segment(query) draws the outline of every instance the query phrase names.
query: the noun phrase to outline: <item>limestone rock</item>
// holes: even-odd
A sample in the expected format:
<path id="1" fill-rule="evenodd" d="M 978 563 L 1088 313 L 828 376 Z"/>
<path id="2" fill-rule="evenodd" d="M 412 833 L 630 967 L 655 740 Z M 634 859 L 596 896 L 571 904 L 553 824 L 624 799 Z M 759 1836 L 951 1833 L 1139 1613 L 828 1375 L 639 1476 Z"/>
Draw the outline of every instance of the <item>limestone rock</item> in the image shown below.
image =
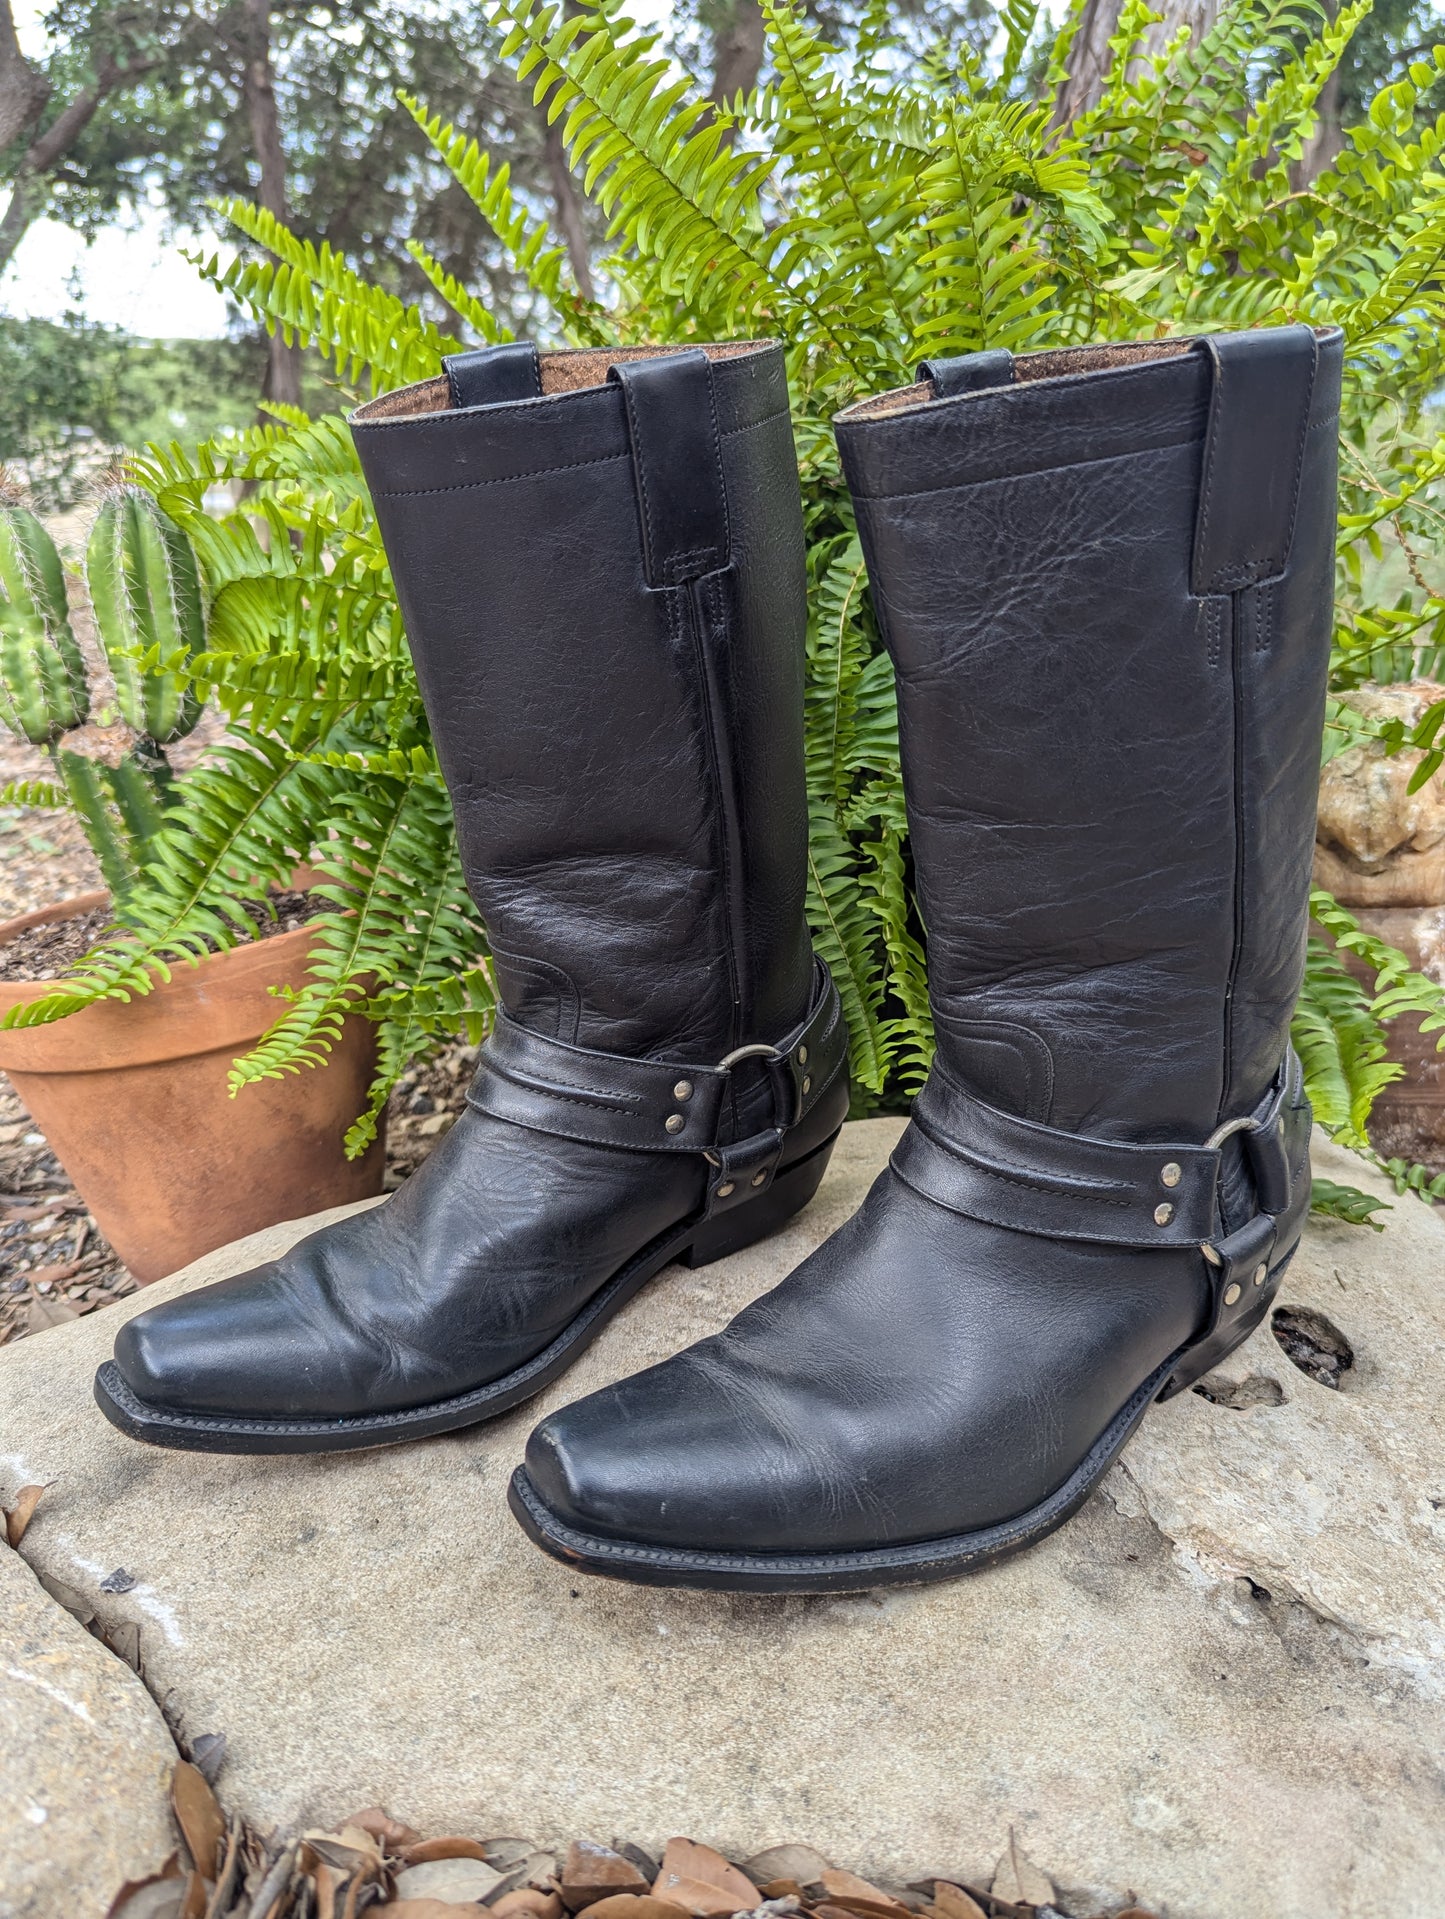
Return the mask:
<path id="1" fill-rule="evenodd" d="M 1071 1914 L 1137 1901 L 1179 1919 L 1408 1919 L 1438 1910 L 1445 1881 L 1439 1445 L 1435 1408 L 1445 1395 L 1445 1222 L 1417 1200 L 1399 1200 L 1384 1232 L 1312 1225 L 1283 1296 L 1323 1313 L 1347 1335 L 1356 1360 L 1338 1394 L 1298 1373 L 1263 1331 L 1216 1383 L 1244 1409 L 1189 1394 L 1152 1412 L 1121 1466 L 1072 1524 L 1033 1552 L 965 1582 L 846 1598 L 774 1599 L 643 1590 L 575 1577 L 530 1548 L 504 1508 L 506 1482 L 540 1413 L 709 1332 L 784 1273 L 858 1204 L 898 1133 L 897 1121 L 848 1126 L 818 1202 L 783 1234 L 727 1262 L 660 1275 L 559 1386 L 513 1416 L 449 1439 L 329 1458 L 243 1458 L 151 1452 L 115 1434 L 90 1404 L 90 1380 L 125 1312 L 277 1252 L 310 1223 L 270 1230 L 113 1309 L 0 1350 L 0 1489 L 55 1479 L 24 1541 L 25 1556 L 54 1579 L 82 1587 L 104 1621 L 138 1626 L 148 1676 L 189 1725 L 228 1733 L 224 1796 L 261 1827 L 324 1824 L 372 1802 L 425 1832 L 518 1832 L 555 1847 L 583 1834 L 626 1835 L 651 1849 L 682 1832 L 737 1859 L 792 1842 L 885 1886 L 932 1874 L 986 1886 L 1006 1851 L 1033 1862 Z M 1369 1187 L 1359 1163 L 1323 1149 L 1321 1171 Z M 138 1581 L 123 1594 L 98 1589 L 117 1565 Z"/>
<path id="2" fill-rule="evenodd" d="M 1317 831 L 1316 880 L 1349 904 L 1424 905 L 1445 901 L 1445 786 L 1433 778 L 1412 795 L 1406 789 L 1423 756 L 1416 750 L 1387 755 L 1383 741 L 1349 749 L 1326 764 L 1321 774 Z M 1427 681 L 1359 688 L 1345 696 L 1345 703 L 1371 721 L 1400 720 L 1408 730 L 1433 706 L 1445 699 L 1445 687 Z"/>
<path id="3" fill-rule="evenodd" d="M 0 1539 L 0 1906 L 0 1919 L 76 1919 L 79 1914 L 101 1914 L 122 1882 L 154 1870 L 176 1843 L 166 1792 L 177 1752 L 161 1715 L 138 1677 L 43 1591 L 28 1565 Z"/>

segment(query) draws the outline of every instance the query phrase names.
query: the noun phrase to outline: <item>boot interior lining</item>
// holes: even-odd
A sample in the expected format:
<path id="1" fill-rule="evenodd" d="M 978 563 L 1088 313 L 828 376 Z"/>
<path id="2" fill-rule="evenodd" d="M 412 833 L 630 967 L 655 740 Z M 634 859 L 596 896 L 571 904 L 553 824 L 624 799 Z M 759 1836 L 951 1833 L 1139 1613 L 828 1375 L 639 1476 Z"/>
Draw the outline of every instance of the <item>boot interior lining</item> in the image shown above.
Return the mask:
<path id="1" fill-rule="evenodd" d="M 1012 375 L 1013 383 L 1067 377 L 1180 357 L 1191 350 L 1191 340 L 1164 340 L 1156 341 L 1095 345 L 1038 352 L 1014 358 Z M 852 418 L 878 418 L 932 402 L 939 397 L 933 381 L 919 381 L 914 385 L 894 390 L 858 404 L 849 410 Z"/>
<path id="2" fill-rule="evenodd" d="M 684 345 L 665 349 L 648 346 L 569 349 L 540 353 L 539 362 L 543 397 L 605 385 L 610 366 L 622 362 L 663 357 L 666 353 L 689 350 Z M 381 396 L 358 409 L 357 417 L 364 421 L 411 418 L 452 410 L 449 384 L 443 375 Z M 761 340 L 698 344 L 711 361 L 719 361 L 754 353 L 770 343 Z"/>

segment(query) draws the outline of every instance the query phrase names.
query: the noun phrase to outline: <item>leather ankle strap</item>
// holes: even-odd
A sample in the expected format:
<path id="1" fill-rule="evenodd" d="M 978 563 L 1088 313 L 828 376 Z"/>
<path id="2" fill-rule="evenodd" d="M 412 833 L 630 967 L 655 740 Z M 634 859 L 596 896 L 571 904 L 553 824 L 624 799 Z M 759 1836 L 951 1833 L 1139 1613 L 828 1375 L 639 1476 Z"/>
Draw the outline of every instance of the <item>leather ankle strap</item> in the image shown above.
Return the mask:
<path id="1" fill-rule="evenodd" d="M 1243 1256 L 1258 1261 L 1262 1235 L 1273 1239 L 1273 1220 L 1290 1205 L 1294 1182 L 1282 1131 L 1286 1096 L 1301 1099 L 1299 1063 L 1291 1051 L 1261 1106 L 1248 1118 L 1219 1129 L 1204 1145 L 1138 1145 L 1097 1139 L 1026 1121 L 989 1106 L 936 1070 L 915 1104 L 912 1121 L 891 1158 L 893 1169 L 906 1183 L 947 1209 L 1000 1226 L 1053 1238 L 1137 1248 L 1168 1247 L 1202 1249 L 1216 1270 L 1232 1264 L 1235 1242 L 1249 1245 Z M 1254 1220 L 1222 1241 L 1218 1194 L 1223 1139 L 1238 1131 L 1254 1178 L 1259 1210 Z"/>
<path id="2" fill-rule="evenodd" d="M 772 1181 L 787 1134 L 807 1116 L 846 1065 L 847 1034 L 838 993 L 824 964 L 816 960 L 814 995 L 807 1019 L 780 1043 L 743 1046 L 716 1064 L 638 1059 L 577 1047 L 530 1031 L 500 1013 L 484 1048 L 467 1100 L 476 1110 L 544 1133 L 602 1146 L 647 1152 L 703 1154 L 710 1161 L 709 1212 L 755 1196 Z M 774 1124 L 748 1140 L 721 1144 L 718 1135 L 732 1071 L 746 1059 L 759 1059 L 773 1088 Z"/>

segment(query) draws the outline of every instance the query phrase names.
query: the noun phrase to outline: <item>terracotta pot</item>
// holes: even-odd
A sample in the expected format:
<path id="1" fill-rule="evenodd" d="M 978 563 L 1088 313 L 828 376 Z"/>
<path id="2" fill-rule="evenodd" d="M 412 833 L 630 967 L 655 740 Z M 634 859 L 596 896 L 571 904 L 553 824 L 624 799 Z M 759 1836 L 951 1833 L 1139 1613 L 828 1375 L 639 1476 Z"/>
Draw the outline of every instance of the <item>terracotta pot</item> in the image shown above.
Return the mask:
<path id="1" fill-rule="evenodd" d="M 301 986 L 313 929 L 303 927 L 174 968 L 170 981 L 129 1002 L 100 1002 L 51 1025 L 0 1032 L 0 1063 L 118 1255 L 138 1280 L 148 1284 L 229 1241 L 280 1221 L 379 1193 L 385 1156 L 381 1137 L 357 1161 L 346 1161 L 342 1142 L 346 1127 L 364 1105 L 375 1062 L 375 1028 L 360 1016 L 349 1018 L 327 1065 L 248 1086 L 232 1100 L 226 1088 L 231 1060 L 251 1048 L 282 1011 L 270 985 Z M 61 920 L 108 904 L 98 892 L 0 924 L 0 946 L 35 924 Z M 0 1014 L 55 989 L 52 982 L 0 982 Z"/>

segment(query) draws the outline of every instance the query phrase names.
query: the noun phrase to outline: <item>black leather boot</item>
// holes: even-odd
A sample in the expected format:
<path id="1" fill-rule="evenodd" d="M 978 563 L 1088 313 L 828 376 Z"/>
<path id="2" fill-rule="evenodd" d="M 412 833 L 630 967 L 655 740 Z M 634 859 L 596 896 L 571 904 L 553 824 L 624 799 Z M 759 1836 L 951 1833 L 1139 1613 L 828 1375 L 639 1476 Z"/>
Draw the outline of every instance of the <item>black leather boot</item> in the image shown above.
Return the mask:
<path id="1" fill-rule="evenodd" d="M 1087 1498 L 1151 1402 L 1189 1386 L 1260 1324 L 1297 1244 L 1309 1201 L 1307 1104 L 1286 1034 L 1302 968 L 1331 606 L 1341 336 L 1295 327 L 1214 338 L 936 363 L 916 387 L 854 406 L 836 423 L 883 629 L 897 672 L 905 784 L 937 1032 L 937 1064 L 892 1160 L 858 1213 L 806 1263 L 713 1339 L 549 1417 L 533 1435 L 511 1501 L 529 1535 L 570 1567 L 651 1583 L 782 1592 L 832 1591 L 944 1577 L 991 1563 L 1051 1532 Z"/>
<path id="2" fill-rule="evenodd" d="M 390 558 L 472 890 L 489 931 L 501 1011 L 461 1117 L 417 1173 L 383 1205 L 309 1236 L 276 1262 L 144 1312 L 124 1327 L 95 1387 L 102 1410 L 127 1434 L 167 1446 L 242 1452 L 335 1450 L 442 1432 L 500 1414 L 553 1380 L 647 1278 L 673 1259 L 704 1264 L 770 1233 L 813 1197 L 848 1105 L 845 1031 L 835 990 L 811 949 L 803 914 L 806 848 L 802 729 L 804 585 L 801 513 L 782 354 L 774 344 L 738 343 L 660 355 L 649 349 L 540 355 L 524 344 L 455 357 L 442 377 L 364 405 L 352 423 Z"/>

